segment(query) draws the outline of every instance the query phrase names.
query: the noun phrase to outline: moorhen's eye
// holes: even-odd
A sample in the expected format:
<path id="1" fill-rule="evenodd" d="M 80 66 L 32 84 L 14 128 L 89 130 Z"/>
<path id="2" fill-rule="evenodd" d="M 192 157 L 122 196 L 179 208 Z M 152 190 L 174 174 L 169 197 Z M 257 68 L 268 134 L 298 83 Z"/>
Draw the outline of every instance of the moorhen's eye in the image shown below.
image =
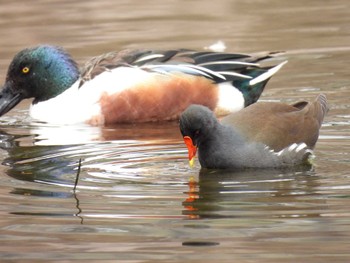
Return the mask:
<path id="1" fill-rule="evenodd" d="M 194 134 L 196 136 L 198 136 L 200 132 L 199 130 L 196 130 Z"/>

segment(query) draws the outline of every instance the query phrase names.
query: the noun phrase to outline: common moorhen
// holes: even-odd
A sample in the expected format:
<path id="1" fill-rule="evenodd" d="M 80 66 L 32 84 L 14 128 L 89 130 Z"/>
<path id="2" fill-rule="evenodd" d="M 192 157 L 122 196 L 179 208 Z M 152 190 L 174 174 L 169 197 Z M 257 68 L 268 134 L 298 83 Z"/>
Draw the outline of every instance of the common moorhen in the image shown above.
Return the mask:
<path id="1" fill-rule="evenodd" d="M 258 102 L 225 117 L 219 122 L 212 111 L 201 105 L 191 105 L 183 112 L 180 118 L 180 129 L 189 152 L 190 163 L 192 162 L 198 147 L 198 157 L 202 168 L 230 168 L 287 167 L 307 163 L 318 138 L 321 125 L 328 108 L 326 96 L 321 94 L 312 102 L 301 101 L 291 105 L 275 102 Z"/>

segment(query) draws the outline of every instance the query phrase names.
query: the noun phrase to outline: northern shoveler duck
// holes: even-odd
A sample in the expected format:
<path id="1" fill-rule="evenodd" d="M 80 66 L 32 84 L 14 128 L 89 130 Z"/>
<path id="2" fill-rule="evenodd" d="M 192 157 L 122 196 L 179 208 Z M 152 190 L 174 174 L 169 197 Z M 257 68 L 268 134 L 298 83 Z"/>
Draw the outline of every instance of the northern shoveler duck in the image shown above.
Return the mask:
<path id="1" fill-rule="evenodd" d="M 221 123 L 217 120 L 212 111 L 203 105 L 192 105 L 186 109 L 180 118 L 180 129 L 189 153 L 190 165 L 198 147 L 198 155 L 201 166 L 205 168 L 256 168 L 261 167 L 270 168 L 291 166 L 306 163 L 307 162 L 318 139 L 319 131 L 325 115 L 328 110 L 326 97 L 322 93 L 311 103 L 304 101 L 291 105 L 275 102 L 258 102 L 223 118 Z"/>
<path id="2" fill-rule="evenodd" d="M 59 47 L 48 45 L 42 45 L 35 47 L 22 50 L 14 57 L 9 67 L 4 86 L 0 94 L 0 116 L 12 109 L 23 99 L 34 98 L 30 110 L 31 117 L 44 122 L 62 124 L 80 123 L 84 122 L 96 125 L 119 123 L 143 122 L 169 120 L 178 118 L 182 111 L 191 104 L 205 105 L 219 114 L 224 114 L 238 110 L 257 101 L 270 77 L 278 71 L 286 62 L 281 63 L 272 67 L 260 67 L 257 62 L 269 58 L 271 54 L 251 55 L 209 52 L 198 52 L 187 50 L 169 50 L 161 52 L 149 50 L 126 50 L 116 53 L 109 53 L 90 59 L 80 71 L 76 63 L 69 54 Z"/>

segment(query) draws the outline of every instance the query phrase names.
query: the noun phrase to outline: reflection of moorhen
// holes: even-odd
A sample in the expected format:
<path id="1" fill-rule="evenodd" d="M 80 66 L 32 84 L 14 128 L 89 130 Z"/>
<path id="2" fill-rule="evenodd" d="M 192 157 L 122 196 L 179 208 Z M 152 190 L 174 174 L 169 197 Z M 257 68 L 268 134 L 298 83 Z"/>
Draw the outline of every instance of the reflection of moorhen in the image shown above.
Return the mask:
<path id="1" fill-rule="evenodd" d="M 281 217 L 289 213 L 289 209 L 284 215 L 284 206 L 278 207 L 280 202 L 300 203 L 302 205 L 305 201 L 300 197 L 305 197 L 317 194 L 318 180 L 317 176 L 312 176 L 313 171 L 306 167 L 297 167 L 299 168 L 286 170 L 266 169 L 257 170 L 251 169 L 242 171 L 222 170 L 212 170 L 202 169 L 199 174 L 198 181 L 191 179 L 188 184 L 189 190 L 186 194 L 187 198 L 183 202 L 183 214 L 190 219 L 217 218 L 235 218 L 244 215 L 253 216 L 260 213 L 264 213 L 268 212 L 266 205 L 279 212 Z M 299 216 L 315 216 L 314 211 L 307 212 L 303 211 L 304 214 Z M 317 200 L 311 200 L 316 206 L 321 201 Z M 297 214 L 299 208 L 295 208 Z M 275 204 L 276 208 L 272 208 Z"/>
<path id="2" fill-rule="evenodd" d="M 186 215 L 188 215 L 189 219 L 196 219 L 200 217 L 196 214 L 196 212 L 198 209 L 193 206 L 193 205 L 199 197 L 198 194 L 198 184 L 193 177 L 191 177 L 188 183 L 189 189 L 186 193 L 188 197 L 186 199 L 183 203 L 186 213 L 187 211 Z"/>
<path id="3" fill-rule="evenodd" d="M 182 115 L 180 119 L 180 129 L 188 148 L 190 161 L 195 157 L 197 146 L 199 151 L 199 162 L 203 168 L 230 168 L 287 167 L 307 163 L 318 138 L 320 128 L 324 117 L 328 109 L 326 97 L 321 94 L 312 103 L 302 101 L 292 105 L 273 102 L 259 102 L 251 105 L 238 112 L 231 114 L 224 118 L 221 123 L 217 120 L 212 111 L 202 105 L 191 105 Z"/>

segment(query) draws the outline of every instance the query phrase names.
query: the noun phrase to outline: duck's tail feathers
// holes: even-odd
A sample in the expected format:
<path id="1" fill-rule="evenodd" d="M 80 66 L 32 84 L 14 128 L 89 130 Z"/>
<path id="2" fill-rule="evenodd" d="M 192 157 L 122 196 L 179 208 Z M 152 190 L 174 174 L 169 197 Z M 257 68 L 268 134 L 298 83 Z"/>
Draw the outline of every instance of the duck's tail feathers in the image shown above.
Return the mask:
<path id="1" fill-rule="evenodd" d="M 252 67 L 246 68 L 246 70 L 241 73 L 251 78 L 247 80 L 248 79 L 237 78 L 232 81 L 232 85 L 238 89 L 243 95 L 245 99 L 245 107 L 257 101 L 261 95 L 264 89 L 270 78 L 280 70 L 288 61 L 284 61 L 279 64 L 275 66 L 271 67 Z"/>
<path id="2" fill-rule="evenodd" d="M 253 86 L 257 84 L 262 82 L 266 82 L 268 80 L 284 66 L 288 61 L 285 61 L 273 67 L 268 68 L 268 70 L 249 81 L 249 85 Z"/>

